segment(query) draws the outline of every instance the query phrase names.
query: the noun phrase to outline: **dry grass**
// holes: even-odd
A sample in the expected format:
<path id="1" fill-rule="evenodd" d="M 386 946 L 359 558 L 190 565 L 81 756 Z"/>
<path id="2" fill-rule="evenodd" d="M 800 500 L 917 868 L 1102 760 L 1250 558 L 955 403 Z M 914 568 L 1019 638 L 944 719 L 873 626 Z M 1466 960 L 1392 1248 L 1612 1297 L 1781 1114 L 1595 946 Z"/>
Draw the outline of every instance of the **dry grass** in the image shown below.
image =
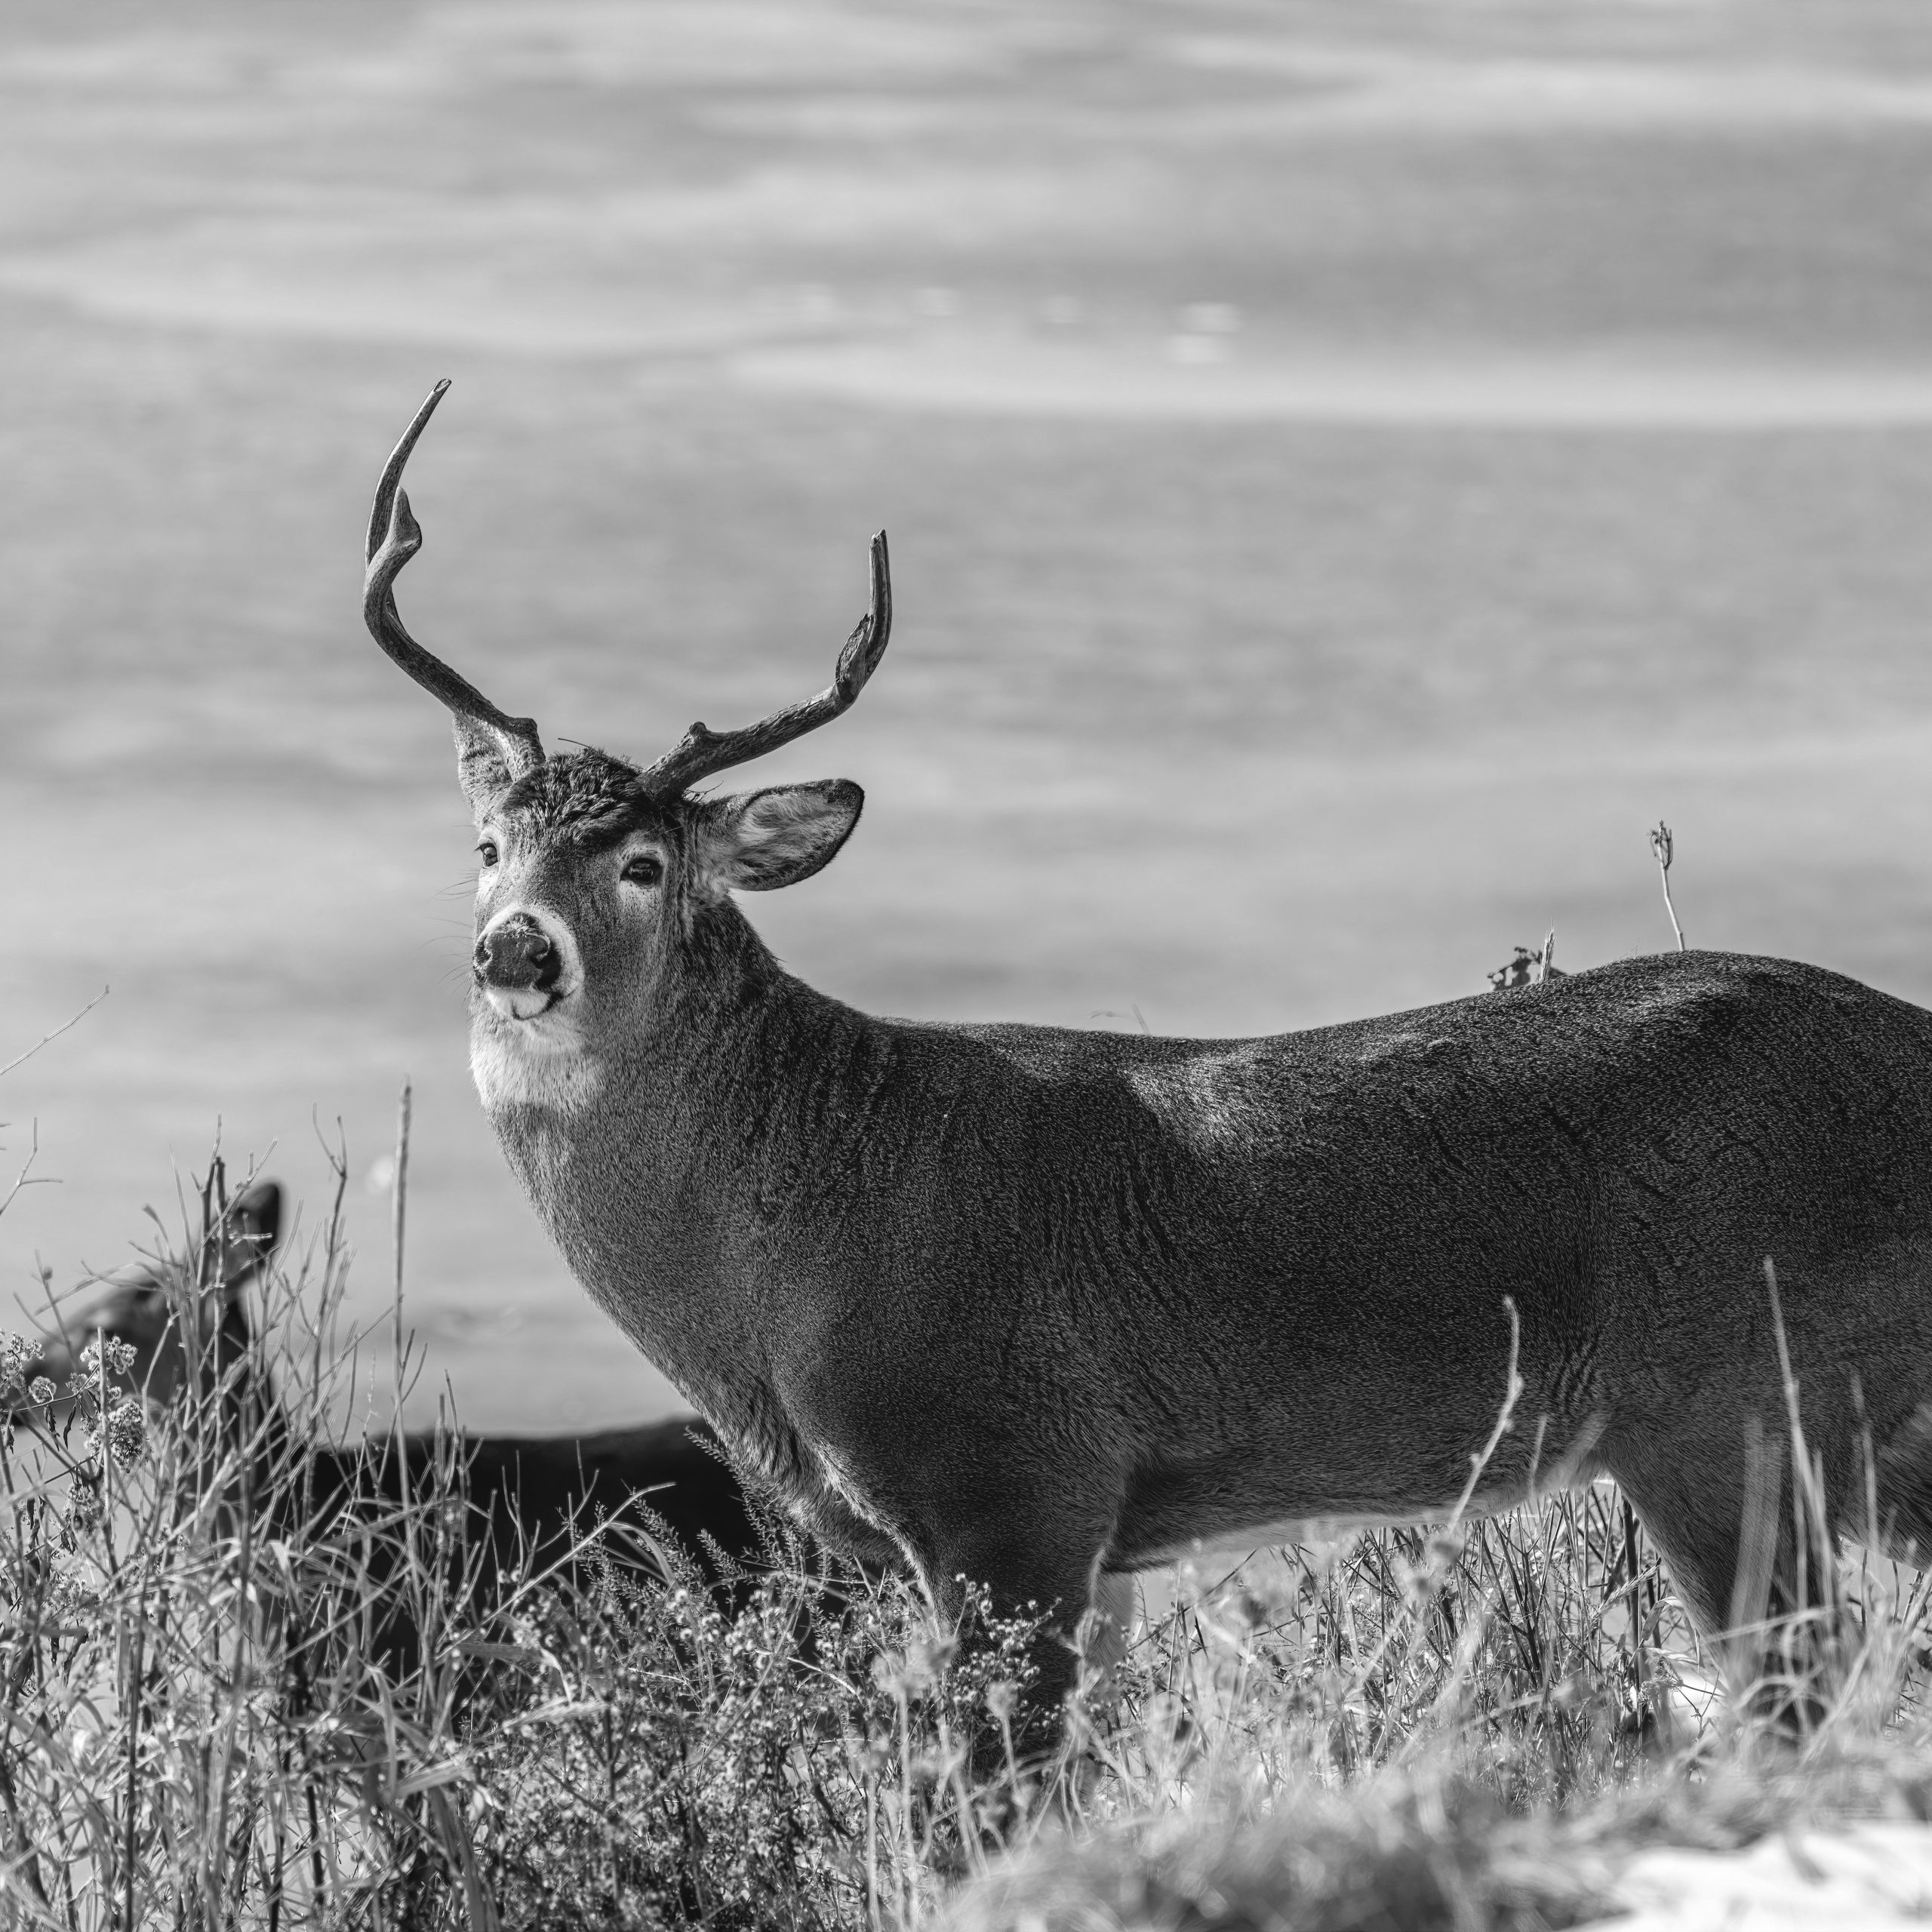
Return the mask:
<path id="1" fill-rule="evenodd" d="M 661 1586 L 604 1571 L 580 1593 L 530 1573 L 486 1579 L 463 1534 L 463 1472 L 454 1454 L 405 1505 L 347 1518 L 316 1511 L 306 1491 L 307 1452 L 356 1407 L 358 1358 L 337 1328 L 345 1256 L 331 1217 L 299 1266 L 258 1283 L 253 1357 L 145 1425 L 97 1355 L 72 1389 L 21 1390 L 0 1437 L 0 1900 L 21 1926 L 909 1926 L 940 1916 L 957 1927 L 1558 1926 L 1595 1915 L 1622 1854 L 1648 1841 L 1742 1844 L 1798 1812 L 1925 1814 L 1925 1595 L 1913 1577 L 1813 1561 L 1817 1608 L 1776 1633 L 1793 1682 L 1728 1698 L 1632 1516 L 1607 1486 L 1555 1496 L 1503 1517 L 1258 1554 L 1237 1569 L 1182 1577 L 1172 1606 L 1137 1632 L 1109 1706 L 1078 1714 L 1069 1763 L 1034 1764 L 1011 1737 L 1028 1632 L 986 1618 L 940 1641 L 896 1586 L 826 1589 L 793 1552 L 735 1617 L 669 1553 Z M 235 1389 L 267 1374 L 280 1399 L 236 1427 Z M 185 1309 L 207 1262 L 186 1247 L 165 1261 Z"/>

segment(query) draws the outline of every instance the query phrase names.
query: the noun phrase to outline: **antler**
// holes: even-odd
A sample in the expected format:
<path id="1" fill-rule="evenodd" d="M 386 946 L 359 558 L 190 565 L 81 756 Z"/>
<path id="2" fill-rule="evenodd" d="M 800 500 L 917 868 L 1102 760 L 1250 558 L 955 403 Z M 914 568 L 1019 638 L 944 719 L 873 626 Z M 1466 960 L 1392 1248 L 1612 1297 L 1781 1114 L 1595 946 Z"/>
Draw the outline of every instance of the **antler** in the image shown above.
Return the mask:
<path id="1" fill-rule="evenodd" d="M 746 727 L 721 734 L 695 722 L 678 745 L 655 761 L 640 777 L 639 790 L 658 793 L 681 792 L 711 775 L 766 754 L 839 716 L 852 706 L 882 657 L 889 639 L 891 622 L 891 595 L 886 534 L 881 530 L 871 540 L 871 608 L 851 634 L 840 655 L 831 685 L 814 697 L 786 706 Z"/>
<path id="2" fill-rule="evenodd" d="M 419 437 L 451 383 L 447 378 L 438 382 L 392 453 L 383 471 L 371 514 L 367 543 L 364 604 L 365 621 L 375 640 L 401 669 L 448 706 L 460 724 L 468 724 L 492 740 L 511 780 L 543 762 L 544 755 L 534 720 L 509 716 L 498 709 L 460 675 L 411 637 L 400 619 L 392 589 L 395 577 L 422 546 L 423 535 L 401 485 L 401 475 Z"/>

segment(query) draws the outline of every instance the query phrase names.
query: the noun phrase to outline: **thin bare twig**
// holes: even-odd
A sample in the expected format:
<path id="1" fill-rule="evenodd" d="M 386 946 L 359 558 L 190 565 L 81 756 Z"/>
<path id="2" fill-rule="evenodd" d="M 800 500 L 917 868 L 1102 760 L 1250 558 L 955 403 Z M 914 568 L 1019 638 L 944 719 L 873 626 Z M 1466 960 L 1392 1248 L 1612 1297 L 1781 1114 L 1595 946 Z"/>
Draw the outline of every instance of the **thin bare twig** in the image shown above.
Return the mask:
<path id="1" fill-rule="evenodd" d="M 1633 1677 L 1633 1701 L 1635 1711 L 1641 1722 L 1644 1706 L 1643 1640 L 1644 1630 L 1635 1515 L 1627 1497 L 1621 1507 L 1624 1561 L 1628 1578 L 1627 1594 Z"/>
<path id="2" fill-rule="evenodd" d="M 1515 1411 L 1526 1386 L 1519 1371 L 1520 1318 L 1514 1297 L 1506 1294 L 1501 1299 L 1510 1325 L 1510 1338 L 1505 1396 L 1489 1438 L 1481 1450 L 1470 1455 L 1471 1474 L 1444 1527 L 1444 1532 L 1453 1531 L 1469 1507 L 1479 1482 L 1505 1435 L 1512 1429 Z"/>
<path id="3" fill-rule="evenodd" d="M 107 996 L 111 989 L 104 986 L 101 992 L 67 1020 L 43 1036 L 39 1041 L 5 1065 L 0 1065 L 0 1077 L 3 1077 L 26 1062 L 48 1044 L 73 1029 Z"/>
<path id="4" fill-rule="evenodd" d="M 393 1343 L 398 1372 L 398 1416 L 401 1392 L 401 1365 L 404 1358 L 405 1340 L 402 1324 L 407 1180 L 412 1104 L 412 1085 L 406 1076 L 400 1095 L 392 1187 Z"/>
<path id="5" fill-rule="evenodd" d="M 30 1128 L 30 1145 L 26 1157 L 12 1183 L 3 1197 L 0 1197 L 0 1215 L 3 1215 L 20 1193 L 29 1186 L 55 1184 L 55 1177 L 32 1177 L 31 1170 L 38 1158 L 38 1128 L 36 1121 Z"/>
<path id="6" fill-rule="evenodd" d="M 144 1573 L 137 1601 L 128 1699 L 128 1741 L 125 1774 L 123 1923 L 125 1932 L 136 1932 L 137 1822 L 139 1801 L 139 1758 L 146 1632 L 146 1579 Z"/>
<path id="7" fill-rule="evenodd" d="M 1670 828 L 1662 821 L 1649 833 L 1651 848 L 1660 868 L 1663 896 L 1680 952 L 1687 949 L 1684 936 L 1674 909 L 1668 876 L 1674 855 L 1674 840 Z"/>

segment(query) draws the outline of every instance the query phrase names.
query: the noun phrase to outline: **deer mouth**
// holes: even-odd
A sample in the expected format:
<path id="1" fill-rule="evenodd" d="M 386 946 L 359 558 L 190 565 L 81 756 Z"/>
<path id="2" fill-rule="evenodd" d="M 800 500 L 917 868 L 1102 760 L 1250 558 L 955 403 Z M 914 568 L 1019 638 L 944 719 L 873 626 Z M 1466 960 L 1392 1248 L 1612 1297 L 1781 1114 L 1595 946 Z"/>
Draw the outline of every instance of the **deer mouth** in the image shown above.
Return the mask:
<path id="1" fill-rule="evenodd" d="M 557 994 L 533 987 L 507 986 L 485 983 L 482 989 L 486 1001 L 500 1018 L 525 1023 L 541 1017 L 557 1003 Z"/>

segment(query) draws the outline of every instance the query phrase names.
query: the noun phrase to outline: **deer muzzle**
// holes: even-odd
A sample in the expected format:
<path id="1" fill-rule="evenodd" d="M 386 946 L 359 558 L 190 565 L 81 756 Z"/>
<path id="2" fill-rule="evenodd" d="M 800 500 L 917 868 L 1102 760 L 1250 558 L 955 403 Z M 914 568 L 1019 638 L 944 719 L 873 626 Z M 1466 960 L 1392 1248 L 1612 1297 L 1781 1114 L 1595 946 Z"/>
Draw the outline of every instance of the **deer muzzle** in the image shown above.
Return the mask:
<path id="1" fill-rule="evenodd" d="M 478 940 L 473 957 L 473 973 L 476 983 L 494 1009 L 503 1017 L 522 1020 L 537 1017 L 553 1003 L 565 968 L 564 950 L 534 916 L 521 912 L 509 914 L 493 922 Z"/>

